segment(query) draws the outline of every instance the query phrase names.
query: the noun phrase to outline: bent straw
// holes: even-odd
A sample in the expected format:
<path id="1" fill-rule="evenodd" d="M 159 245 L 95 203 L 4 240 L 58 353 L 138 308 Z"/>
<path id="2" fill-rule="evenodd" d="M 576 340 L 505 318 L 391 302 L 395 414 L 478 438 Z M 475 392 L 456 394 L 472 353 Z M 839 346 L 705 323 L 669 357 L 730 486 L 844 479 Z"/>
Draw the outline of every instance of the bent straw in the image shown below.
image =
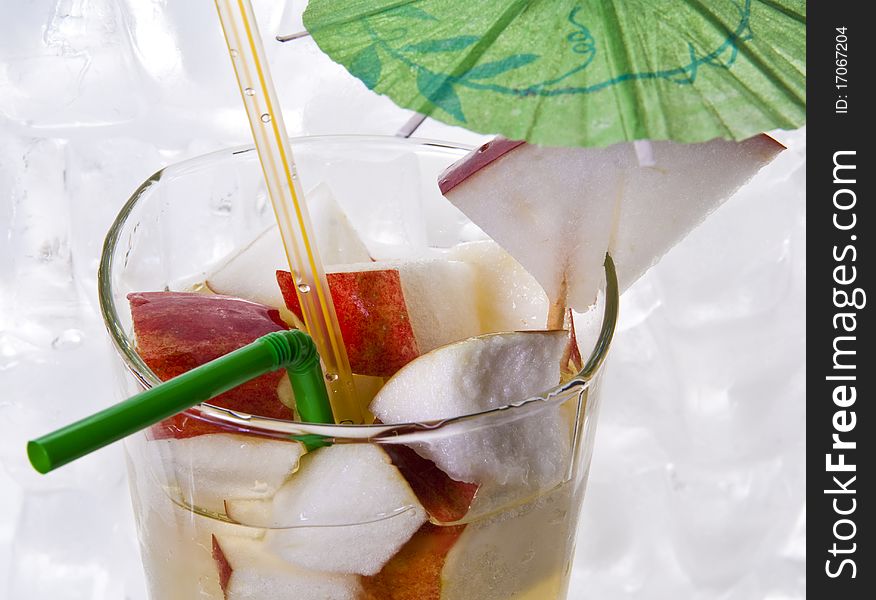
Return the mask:
<path id="1" fill-rule="evenodd" d="M 356 398 L 352 374 L 327 281 L 314 239 L 308 212 L 296 171 L 279 103 L 268 68 L 261 39 L 249 0 L 215 0 L 217 9 L 248 118 L 290 267 L 296 281 L 296 290 L 302 311 L 305 328 L 313 338 L 325 366 L 326 379 L 336 420 L 343 423 L 364 423 L 364 414 Z"/>
<path id="2" fill-rule="evenodd" d="M 299 329 L 270 333 L 243 347 L 154 387 L 100 412 L 27 443 L 27 454 L 34 469 L 44 474 L 61 466 L 218 395 L 261 375 L 282 368 L 287 368 L 295 397 L 297 409 L 303 421 L 326 423 L 334 422 L 315 345 L 310 337 Z"/>

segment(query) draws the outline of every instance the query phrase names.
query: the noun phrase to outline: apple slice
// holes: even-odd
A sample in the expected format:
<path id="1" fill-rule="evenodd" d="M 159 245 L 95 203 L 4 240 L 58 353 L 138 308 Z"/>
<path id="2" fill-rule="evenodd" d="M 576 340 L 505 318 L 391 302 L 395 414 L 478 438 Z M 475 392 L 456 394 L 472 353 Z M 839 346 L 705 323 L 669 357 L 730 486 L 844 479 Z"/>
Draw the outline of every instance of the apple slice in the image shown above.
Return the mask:
<path id="1" fill-rule="evenodd" d="M 441 576 L 446 556 L 466 526 L 437 526 L 427 522 L 422 527 L 383 568 L 376 576 L 362 578 L 363 595 L 361 600 L 438 600 L 442 599 L 441 588 Z"/>
<path id="2" fill-rule="evenodd" d="M 505 406 L 545 392 L 560 381 L 560 361 L 569 339 L 566 331 L 527 331 L 486 335 L 445 346 L 418 358 L 403 368 L 382 388 L 369 406 L 373 414 L 384 423 L 404 423 L 452 418 Z M 454 480 L 479 484 L 486 498 L 533 493 L 557 485 L 570 461 L 571 425 L 555 404 L 540 403 L 529 406 L 531 411 L 521 415 L 509 415 L 485 427 L 448 426 L 428 440 L 410 446 Z"/>
<path id="3" fill-rule="evenodd" d="M 304 445 L 298 442 L 224 433 L 216 433 L 181 439 L 162 439 L 149 442 L 150 446 L 162 456 L 162 464 L 169 465 L 171 475 L 185 503 L 198 508 L 218 514 L 225 512 L 225 499 L 269 499 L 297 469 L 300 457 L 305 453 Z"/>
<path id="4" fill-rule="evenodd" d="M 140 292 L 127 295 L 132 315 L 138 353 L 153 372 L 162 380 L 167 380 L 233 351 L 270 332 L 287 329 L 277 310 L 252 302 L 236 298 L 183 292 Z M 231 409 L 272 418 L 292 418 L 292 411 L 281 402 L 276 389 L 286 372 L 276 371 L 254 379 L 211 400 L 212 404 Z M 154 438 L 180 438 L 221 431 L 218 427 L 187 416 L 183 413 L 165 420 L 151 429 Z"/>
<path id="5" fill-rule="evenodd" d="M 424 458 L 408 447 L 400 444 L 385 444 L 380 446 L 385 450 L 404 477 L 431 518 L 440 523 L 451 523 L 464 519 L 478 490 L 478 485 L 454 480 L 438 469 L 434 462 Z"/>
<path id="6" fill-rule="evenodd" d="M 391 269 L 365 270 L 360 273 L 328 273 L 327 278 L 335 307 L 341 332 L 353 372 L 373 376 L 389 376 L 418 355 L 418 348 L 406 306 L 398 271 Z M 276 278 L 288 309 L 300 320 L 303 316 L 295 288 L 294 278 L 289 271 L 276 271 Z"/>
<path id="7" fill-rule="evenodd" d="M 212 537 L 213 553 L 220 584 L 226 600 L 264 600 L 290 598 L 297 600 L 358 600 L 362 594 L 358 576 L 309 571 L 289 564 L 270 552 L 261 541 L 231 536 L 217 536 Z"/>
<path id="8" fill-rule="evenodd" d="M 336 267 L 326 275 L 353 372 L 358 374 L 387 377 L 419 355 L 451 342 L 477 335 L 480 329 L 474 297 L 474 273 L 470 266 L 462 262 L 439 259 L 365 263 Z M 277 271 L 277 279 L 288 309 L 298 317 L 302 317 L 292 275 L 286 271 Z"/>
<path id="9" fill-rule="evenodd" d="M 548 299 L 540 284 L 509 254 L 493 240 L 482 240 L 455 245 L 448 253 L 448 258 L 464 262 L 472 266 L 475 273 L 477 310 L 481 323 L 481 333 L 487 333 L 539 329 L 543 327 L 548 313 Z"/>
<path id="10" fill-rule="evenodd" d="M 267 546 L 281 558 L 302 568 L 337 573 L 373 575 L 379 572 L 387 562 L 426 521 L 426 513 L 408 484 L 386 454 L 377 446 L 364 443 L 336 445 L 320 449 L 305 456 L 296 475 L 283 485 L 270 501 L 226 501 L 226 510 L 229 517 L 242 524 L 268 528 L 264 539 Z"/>
<path id="11" fill-rule="evenodd" d="M 284 308 L 283 299 L 277 287 L 274 275 L 276 270 L 289 268 L 278 226 L 273 224 L 242 250 L 236 253 L 224 262 L 207 277 L 206 284 L 215 293 L 252 300 L 275 308 Z M 329 187 L 322 182 L 305 195 L 321 261 L 326 265 L 344 264 L 370 261 L 371 257 L 360 237 L 335 199 Z"/>
<path id="12" fill-rule="evenodd" d="M 717 140 L 699 144 L 680 144 L 672 142 L 650 142 L 651 159 L 647 165 L 640 164 L 633 144 L 619 144 L 604 148 L 548 148 L 499 138 L 478 149 L 446 170 L 438 182 L 443 194 L 513 256 L 541 283 L 552 303 L 551 323 L 561 323 L 565 305 L 583 312 L 593 301 L 602 276 L 604 252 L 612 252 L 622 290 L 629 286 L 657 260 L 785 147 L 763 134 L 741 142 Z"/>

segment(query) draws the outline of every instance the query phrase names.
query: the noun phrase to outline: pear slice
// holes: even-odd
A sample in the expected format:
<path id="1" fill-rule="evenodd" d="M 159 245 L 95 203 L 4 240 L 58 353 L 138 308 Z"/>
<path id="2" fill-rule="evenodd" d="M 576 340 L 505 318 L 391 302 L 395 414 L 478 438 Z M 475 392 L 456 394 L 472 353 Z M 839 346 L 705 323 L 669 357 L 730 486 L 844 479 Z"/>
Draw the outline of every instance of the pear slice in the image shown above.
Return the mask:
<path id="1" fill-rule="evenodd" d="M 443 194 L 514 257 L 541 283 L 552 303 L 549 327 L 560 324 L 566 306 L 582 313 L 593 301 L 602 276 L 602 263 L 607 250 L 613 256 L 621 289 L 625 289 L 785 147 L 764 134 L 740 142 L 714 140 L 696 145 L 661 141 L 649 142 L 650 155 L 643 165 L 633 144 L 625 143 L 602 148 L 548 148 L 499 138 L 478 149 L 451 166 L 438 181 Z"/>

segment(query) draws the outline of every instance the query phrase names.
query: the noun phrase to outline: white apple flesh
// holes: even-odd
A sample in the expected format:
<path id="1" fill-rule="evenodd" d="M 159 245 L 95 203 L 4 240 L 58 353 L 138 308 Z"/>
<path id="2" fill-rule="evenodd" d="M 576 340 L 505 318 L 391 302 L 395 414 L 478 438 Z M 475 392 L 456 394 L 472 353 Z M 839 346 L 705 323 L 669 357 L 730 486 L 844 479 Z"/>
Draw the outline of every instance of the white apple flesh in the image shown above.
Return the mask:
<path id="1" fill-rule="evenodd" d="M 407 310 L 420 354 L 425 353 L 446 344 L 478 334 L 480 329 L 474 297 L 475 273 L 467 264 L 457 261 L 437 259 L 424 259 L 413 261 L 396 261 L 395 266 L 399 273 Z"/>
<path id="2" fill-rule="evenodd" d="M 618 268 L 618 280 L 620 291 L 626 290 L 666 253 L 746 183 L 763 167 L 772 161 L 786 147 L 767 135 L 761 135 L 739 142 L 716 140 L 699 144 L 681 144 L 669 142 L 651 142 L 654 166 L 639 166 L 627 154 L 625 171 L 629 178 L 624 188 L 618 211 L 618 220 L 609 250 Z"/>
<path id="3" fill-rule="evenodd" d="M 384 423 L 416 422 L 458 417 L 501 407 L 544 393 L 560 381 L 560 360 L 568 341 L 568 333 L 564 331 L 527 331 L 484 335 L 445 346 L 412 361 L 387 382 L 371 403 L 370 411 Z M 418 454 L 430 460 L 452 479 L 481 485 L 475 503 L 485 498 L 532 493 L 555 486 L 568 466 L 570 447 L 570 424 L 558 407 L 549 403 L 535 403 L 529 407 L 534 413 L 521 413 L 520 418 L 496 419 L 488 426 L 480 428 L 448 427 L 429 440 L 410 445 Z"/>
<path id="4" fill-rule="evenodd" d="M 602 276 L 602 264 L 606 250 L 613 256 L 622 290 L 632 284 L 638 277 L 785 147 L 764 134 L 741 142 L 715 140 L 699 144 L 680 144 L 672 142 L 650 142 L 652 157 L 645 166 L 640 164 L 634 145 L 626 143 L 603 148 L 551 148 L 497 139 L 478 149 L 449 168 L 438 181 L 443 194 L 513 256 L 541 283 L 553 303 L 583 311 L 592 303 Z"/>

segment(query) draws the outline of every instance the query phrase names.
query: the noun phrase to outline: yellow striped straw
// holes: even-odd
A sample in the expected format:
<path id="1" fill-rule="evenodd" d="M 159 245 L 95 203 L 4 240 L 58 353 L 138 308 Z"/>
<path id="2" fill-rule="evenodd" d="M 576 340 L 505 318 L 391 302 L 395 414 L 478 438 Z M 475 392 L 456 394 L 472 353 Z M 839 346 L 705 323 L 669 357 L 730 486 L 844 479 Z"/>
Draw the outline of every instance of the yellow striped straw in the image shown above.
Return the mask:
<path id="1" fill-rule="evenodd" d="M 363 423 L 363 411 L 357 400 L 350 366 L 324 270 L 317 249 L 307 208 L 297 174 L 278 100 L 272 81 L 250 0 L 216 0 L 217 9 L 248 118 L 290 267 L 297 284 L 297 293 L 307 331 L 313 339 L 321 356 L 330 400 L 336 420 L 340 423 Z"/>

